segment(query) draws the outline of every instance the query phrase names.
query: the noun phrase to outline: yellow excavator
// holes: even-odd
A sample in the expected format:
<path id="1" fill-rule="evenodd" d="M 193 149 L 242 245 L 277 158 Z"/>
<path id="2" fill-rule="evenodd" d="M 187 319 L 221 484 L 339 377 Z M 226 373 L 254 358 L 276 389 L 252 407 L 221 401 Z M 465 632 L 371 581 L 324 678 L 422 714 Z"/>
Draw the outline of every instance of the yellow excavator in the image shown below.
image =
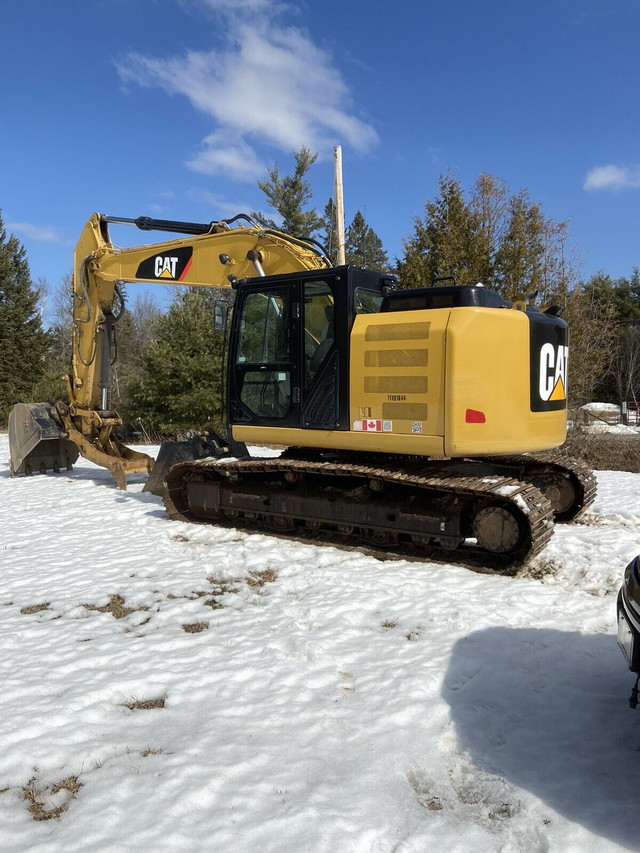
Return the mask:
<path id="1" fill-rule="evenodd" d="M 56 403 L 17 404 L 9 416 L 11 475 L 71 469 L 79 454 L 110 471 L 123 490 L 128 474 L 150 472 L 146 488 L 161 494 L 171 518 L 255 528 L 406 553 L 506 568 L 542 550 L 552 533 L 554 519 L 568 522 L 584 510 L 595 498 L 595 477 L 584 465 L 549 451 L 561 446 L 566 436 L 568 329 L 554 305 L 542 311 L 521 301 L 508 302 L 489 288 L 448 285 L 402 290 L 393 276 L 352 266 L 333 267 L 320 246 L 264 227 L 242 214 L 230 220 L 200 224 L 147 218 L 129 219 L 93 214 L 83 230 L 74 255 L 72 372 L 67 378 L 67 400 Z M 108 406 L 113 329 L 119 314 L 123 283 L 142 282 L 233 288 L 235 294 L 226 359 L 227 435 L 197 436 L 188 442 L 163 445 L 157 461 L 123 444 L 115 435 L 122 419 Z M 112 222 L 181 235 L 168 241 L 131 248 L 116 248 L 108 232 Z M 246 443 L 285 447 L 278 458 L 251 458 Z M 221 307 L 218 326 L 226 327 L 228 315 Z"/>

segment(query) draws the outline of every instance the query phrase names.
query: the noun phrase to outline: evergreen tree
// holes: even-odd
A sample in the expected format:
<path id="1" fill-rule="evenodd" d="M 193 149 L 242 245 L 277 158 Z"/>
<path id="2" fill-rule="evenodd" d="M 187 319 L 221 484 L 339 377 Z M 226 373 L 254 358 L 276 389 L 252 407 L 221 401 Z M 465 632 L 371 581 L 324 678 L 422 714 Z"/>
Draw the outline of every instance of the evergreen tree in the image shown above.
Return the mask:
<path id="1" fill-rule="evenodd" d="M 636 305 L 640 306 L 640 269 L 636 264 L 632 270 L 632 274 L 629 281 L 631 297 Z"/>
<path id="2" fill-rule="evenodd" d="M 10 410 L 16 402 L 33 402 L 33 393 L 45 371 L 45 357 L 50 336 L 43 331 L 41 318 L 38 308 L 38 294 L 33 288 L 25 249 L 14 235 L 7 235 L 0 213 L 0 424 L 6 424 Z"/>
<path id="3" fill-rule="evenodd" d="M 388 268 L 388 257 L 381 240 L 375 232 L 366 222 L 362 213 L 358 210 L 346 232 L 346 263 L 386 272 Z"/>
<path id="4" fill-rule="evenodd" d="M 59 285 L 53 292 L 49 301 L 51 306 L 50 311 L 51 324 L 48 331 L 49 339 L 45 362 L 45 370 L 43 376 L 36 386 L 33 393 L 34 399 L 56 401 L 66 399 L 66 386 L 63 377 L 71 372 L 72 326 L 72 273 L 65 275 Z"/>
<path id="5" fill-rule="evenodd" d="M 325 206 L 323 214 L 322 231 L 320 237 L 325 249 L 327 256 L 331 261 L 334 266 L 337 265 L 337 256 L 338 244 L 336 222 L 336 213 L 334 200 L 330 197 Z"/>
<path id="6" fill-rule="evenodd" d="M 599 271 L 586 282 L 584 286 L 592 301 L 602 308 L 609 305 L 613 307 L 616 323 L 623 325 L 640 325 L 640 277 L 637 266 L 633 268 L 631 279 L 624 278 L 614 279 L 603 271 Z"/>
<path id="7" fill-rule="evenodd" d="M 477 237 L 478 227 L 477 218 L 470 204 L 465 201 L 460 182 L 450 173 L 440 176 L 438 198 L 426 203 L 424 218 L 416 217 L 414 221 L 414 234 L 404 241 L 404 258 L 397 263 L 397 270 L 403 287 L 431 286 L 438 277 L 453 276 L 458 284 L 476 284 L 481 278 L 482 271 L 486 265 L 477 251 Z"/>
<path id="8" fill-rule="evenodd" d="M 125 420 L 129 417 L 130 398 L 129 387 L 142 372 L 144 356 L 155 337 L 156 324 L 161 312 L 153 296 L 137 296 L 131 303 L 128 294 L 124 292 L 125 302 L 125 309 L 115 325 L 115 360 L 112 367 L 111 380 L 111 397 L 113 406 L 117 409 Z"/>
<path id="9" fill-rule="evenodd" d="M 484 172 L 478 178 L 474 186 L 469 206 L 472 217 L 472 233 L 475 258 L 474 263 L 474 271 L 477 275 L 477 280 L 491 286 L 495 281 L 495 267 L 496 255 L 507 225 L 508 189 L 506 183 L 500 179 Z"/>
<path id="10" fill-rule="evenodd" d="M 633 267 L 631 278 L 614 279 L 601 270 L 589 279 L 583 286 L 584 292 L 594 311 L 611 317 L 614 329 L 611 340 L 602 345 L 607 355 L 606 369 L 602 371 L 595 385 L 594 394 L 599 400 L 617 403 L 636 401 L 640 396 L 640 276 L 637 267 Z"/>
<path id="11" fill-rule="evenodd" d="M 440 177 L 439 194 L 435 200 L 426 202 L 424 219 L 415 218 L 414 233 L 404 241 L 405 257 L 398 262 L 397 269 L 404 287 L 431 285 L 436 277 L 452 275 L 458 284 L 475 284 L 480 282 L 499 290 L 506 299 L 521 299 L 527 294 L 538 290 L 539 302 L 564 301 L 575 277 L 573 269 L 567 258 L 567 225 L 545 218 L 539 204 L 531 202 L 525 190 L 508 197 L 506 183 L 486 173 L 479 177 L 467 202 L 460 183 L 450 173 Z"/>
<path id="12" fill-rule="evenodd" d="M 149 345 L 141 360 L 140 375 L 130 377 L 128 385 L 129 406 L 128 417 L 136 425 L 165 434 L 172 434 L 189 428 L 200 429 L 222 421 L 221 402 L 221 369 L 222 335 L 213 331 L 213 311 L 215 292 L 198 288 L 179 289 L 166 315 L 160 315 L 155 323 L 155 338 Z"/>
<path id="13" fill-rule="evenodd" d="M 496 255 L 496 286 L 506 299 L 521 299 L 527 293 L 542 290 L 542 274 L 544 250 L 544 234 L 545 222 L 539 205 L 530 203 L 526 191 L 521 191 L 509 199 L 507 226 Z"/>
<path id="14" fill-rule="evenodd" d="M 581 284 L 568 291 L 564 305 L 563 319 L 569 324 L 570 334 L 570 343 L 568 395 L 571 403 L 581 405 L 596 399 L 602 399 L 600 388 L 603 380 L 609 373 L 611 365 L 611 356 L 615 343 L 615 313 L 612 303 L 602 305 L 595 301 L 587 289 Z"/>
<path id="15" fill-rule="evenodd" d="M 265 194 L 270 205 L 283 218 L 280 230 L 297 238 L 312 238 L 323 228 L 323 221 L 315 209 L 304 209 L 313 196 L 311 185 L 305 176 L 318 157 L 317 153 L 312 155 L 308 148 L 304 147 L 293 154 L 296 164 L 293 174 L 286 176 L 280 176 L 277 162 L 269 172 L 269 180 L 258 181 L 258 186 Z M 265 217 L 260 217 L 263 222 Z"/>

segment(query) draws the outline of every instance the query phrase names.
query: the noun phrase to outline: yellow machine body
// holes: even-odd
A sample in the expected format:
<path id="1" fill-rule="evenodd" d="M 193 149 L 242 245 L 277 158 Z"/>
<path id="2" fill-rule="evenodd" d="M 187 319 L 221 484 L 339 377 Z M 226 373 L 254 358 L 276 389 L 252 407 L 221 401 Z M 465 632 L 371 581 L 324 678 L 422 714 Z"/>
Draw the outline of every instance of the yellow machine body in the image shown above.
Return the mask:
<path id="1" fill-rule="evenodd" d="M 566 437 L 567 405 L 550 411 L 531 411 L 531 357 L 530 321 L 525 311 L 474 307 L 458 307 L 356 316 L 350 336 L 349 373 L 350 427 L 349 431 L 300 429 L 234 425 L 233 434 L 235 440 L 347 450 L 369 450 L 382 453 L 456 457 L 508 454 L 545 450 L 560 446 Z M 566 382 L 561 387 L 566 396 Z"/>

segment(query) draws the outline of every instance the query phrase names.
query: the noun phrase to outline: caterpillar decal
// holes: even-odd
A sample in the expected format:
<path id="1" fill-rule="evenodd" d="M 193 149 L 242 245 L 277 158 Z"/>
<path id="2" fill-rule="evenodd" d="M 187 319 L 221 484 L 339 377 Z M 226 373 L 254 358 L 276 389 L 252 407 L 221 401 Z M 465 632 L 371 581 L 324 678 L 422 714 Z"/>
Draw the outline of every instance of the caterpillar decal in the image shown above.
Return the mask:
<path id="1" fill-rule="evenodd" d="M 136 278 L 145 279 L 154 279 L 168 281 L 183 281 L 191 267 L 193 252 L 193 247 L 180 247 L 167 252 L 160 253 L 147 258 L 140 263 L 136 272 Z"/>
<path id="2" fill-rule="evenodd" d="M 568 354 L 568 328 L 566 323 L 555 323 L 541 322 L 544 315 L 537 315 L 534 322 L 530 323 L 530 398 L 531 410 L 535 412 L 565 409 L 567 405 L 567 376 Z"/>

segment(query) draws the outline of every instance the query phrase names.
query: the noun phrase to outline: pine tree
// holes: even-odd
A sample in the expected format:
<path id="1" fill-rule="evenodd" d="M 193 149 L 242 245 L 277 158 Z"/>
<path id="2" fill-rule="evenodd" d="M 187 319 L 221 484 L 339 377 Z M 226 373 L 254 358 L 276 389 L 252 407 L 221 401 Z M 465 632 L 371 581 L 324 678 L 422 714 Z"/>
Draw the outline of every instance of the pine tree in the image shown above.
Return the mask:
<path id="1" fill-rule="evenodd" d="M 637 267 L 634 267 L 631 278 L 623 277 L 615 280 L 603 271 L 599 271 L 586 282 L 584 286 L 593 301 L 598 304 L 601 308 L 609 305 L 613 307 L 616 323 L 623 325 L 640 325 L 640 277 Z"/>
<path id="2" fill-rule="evenodd" d="M 426 203 L 424 219 L 415 218 L 414 233 L 404 241 L 405 255 L 397 264 L 403 287 L 430 286 L 436 277 L 452 275 L 458 284 L 475 284 L 479 282 L 496 289 L 507 299 L 515 300 L 535 291 L 539 294 L 539 303 L 564 302 L 575 280 L 575 271 L 567 255 L 568 235 L 567 224 L 544 217 L 540 204 L 531 202 L 525 190 L 509 196 L 506 183 L 488 174 L 479 175 L 468 202 L 460 184 L 451 173 L 440 177 L 439 197 Z"/>
<path id="3" fill-rule="evenodd" d="M 318 157 L 317 153 L 312 155 L 310 150 L 304 146 L 293 154 L 296 165 L 293 174 L 281 177 L 277 163 L 269 171 L 269 180 L 258 181 L 258 186 L 265 194 L 270 205 L 283 218 L 280 230 L 297 238 L 312 238 L 323 228 L 323 221 L 315 209 L 304 209 L 313 196 L 311 185 L 305 176 Z"/>
<path id="4" fill-rule="evenodd" d="M 616 279 L 601 271 L 590 278 L 583 287 L 593 311 L 602 316 L 609 316 L 613 325 L 613 333 L 610 340 L 599 344 L 606 355 L 606 368 L 602 370 L 594 387 L 594 392 L 598 399 L 607 402 L 621 403 L 640 398 L 640 275 L 637 267 L 633 267 L 631 278 L 624 277 Z"/>
<path id="5" fill-rule="evenodd" d="M 16 402 L 33 402 L 33 393 L 45 371 L 45 358 L 49 337 L 42 327 L 42 322 L 38 307 L 38 295 L 32 284 L 28 262 L 24 248 L 15 236 L 7 234 L 0 213 L 0 424 L 6 424 L 10 410 Z"/>
<path id="6" fill-rule="evenodd" d="M 70 273 L 63 277 L 59 285 L 53 292 L 49 301 L 51 307 L 49 311 L 51 322 L 48 332 L 48 346 L 45 361 L 45 367 L 44 374 L 36 386 L 32 395 L 34 399 L 39 400 L 59 401 L 66 398 L 66 386 L 63 378 L 71 372 L 72 332 L 72 303 L 73 297 L 72 274 Z"/>
<path id="7" fill-rule="evenodd" d="M 334 266 L 337 265 L 337 256 L 338 244 L 336 222 L 336 211 L 333 199 L 329 198 L 325 206 L 323 214 L 322 227 L 320 238 L 328 257 Z"/>
<path id="8" fill-rule="evenodd" d="M 600 391 L 604 378 L 608 376 L 611 366 L 611 355 L 615 345 L 615 313 L 612 303 L 601 304 L 594 299 L 586 286 L 578 285 L 568 292 L 565 302 L 563 318 L 568 323 L 570 332 L 570 359 L 568 390 L 569 397 L 572 404 L 581 405 L 598 397 L 602 398 Z"/>
<path id="9" fill-rule="evenodd" d="M 117 409 L 124 419 L 128 421 L 130 404 L 129 387 L 142 372 L 144 356 L 155 337 L 155 327 L 161 312 L 153 296 L 138 295 L 131 301 L 128 293 L 124 293 L 125 301 L 125 309 L 115 325 L 115 360 L 112 367 L 111 378 L 111 395 L 112 405 Z"/>
<path id="10" fill-rule="evenodd" d="M 630 287 L 631 297 L 636 305 L 640 306 L 640 269 L 636 264 L 632 270 L 632 274 L 629 281 Z"/>
<path id="11" fill-rule="evenodd" d="M 346 263 L 384 272 L 388 271 L 388 257 L 381 240 L 375 232 L 366 222 L 362 213 L 358 210 L 346 233 Z"/>
<path id="12" fill-rule="evenodd" d="M 474 270 L 477 274 L 477 281 L 491 286 L 495 281 L 495 269 L 496 255 L 507 225 L 508 189 L 505 181 L 483 172 L 478 178 L 473 189 L 469 205 L 472 221 L 472 230 L 474 261 Z"/>
<path id="13" fill-rule="evenodd" d="M 213 306 L 216 292 L 197 288 L 189 288 L 177 292 L 167 314 L 159 316 L 155 323 L 155 338 L 149 345 L 141 360 L 140 374 L 130 378 L 127 391 L 130 402 L 128 417 L 134 424 L 164 434 L 172 434 L 189 428 L 200 429 L 222 421 L 221 402 L 221 371 L 222 335 L 213 331 Z"/>
<path id="14" fill-rule="evenodd" d="M 440 176 L 438 198 L 426 203 L 424 218 L 416 217 L 414 221 L 414 234 L 404 241 L 404 257 L 396 266 L 403 287 L 431 286 L 438 277 L 453 276 L 458 284 L 477 284 L 485 266 L 483 257 L 477 252 L 477 219 L 470 205 L 465 201 L 460 182 L 451 173 Z"/>

